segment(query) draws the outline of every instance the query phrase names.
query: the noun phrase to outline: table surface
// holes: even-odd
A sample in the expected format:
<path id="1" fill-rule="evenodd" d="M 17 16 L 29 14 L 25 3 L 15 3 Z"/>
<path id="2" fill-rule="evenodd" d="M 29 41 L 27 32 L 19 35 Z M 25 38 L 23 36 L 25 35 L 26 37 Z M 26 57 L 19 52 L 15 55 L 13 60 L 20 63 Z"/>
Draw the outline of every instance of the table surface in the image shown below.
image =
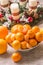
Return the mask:
<path id="1" fill-rule="evenodd" d="M 16 52 L 12 49 L 12 48 L 8 46 L 8 50 L 6 54 L 2 55 L 0 55 L 0 65 L 43 65 L 43 42 L 41 42 L 39 46 L 36 48 L 28 52 L 21 52 L 21 53 L 23 57 L 23 59 L 18 63 L 14 63 L 10 57 L 11 57 L 12 53 Z M 38 25 L 41 29 L 43 27 L 43 21 L 39 23 Z M 43 4 L 43 0 L 39 0 L 41 1 L 39 2 Z"/>

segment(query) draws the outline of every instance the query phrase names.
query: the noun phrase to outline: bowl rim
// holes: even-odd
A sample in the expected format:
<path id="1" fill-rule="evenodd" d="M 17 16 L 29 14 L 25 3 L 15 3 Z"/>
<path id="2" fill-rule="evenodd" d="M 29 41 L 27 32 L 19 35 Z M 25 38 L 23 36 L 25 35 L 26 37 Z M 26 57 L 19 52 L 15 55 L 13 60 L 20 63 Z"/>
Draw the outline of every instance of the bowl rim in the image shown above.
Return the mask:
<path id="1" fill-rule="evenodd" d="M 23 52 L 32 50 L 36 48 L 40 45 L 41 42 L 39 43 L 35 46 L 29 49 L 22 49 L 16 50 L 14 51 L 19 51 Z M 9 46 L 13 48 L 9 43 L 8 44 Z"/>

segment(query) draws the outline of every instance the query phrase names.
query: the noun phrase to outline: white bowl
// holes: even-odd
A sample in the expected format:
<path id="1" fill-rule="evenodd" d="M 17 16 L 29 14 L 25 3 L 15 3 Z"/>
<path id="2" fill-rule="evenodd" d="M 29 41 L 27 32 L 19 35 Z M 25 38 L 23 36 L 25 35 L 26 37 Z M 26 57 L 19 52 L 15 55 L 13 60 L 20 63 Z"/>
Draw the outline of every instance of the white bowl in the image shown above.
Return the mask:
<path id="1" fill-rule="evenodd" d="M 29 49 L 25 49 L 23 50 L 24 49 L 20 49 L 17 51 L 26 52 L 24 51 L 29 51 L 38 47 L 40 43 L 39 44 L 34 47 L 33 47 Z"/>
<path id="2" fill-rule="evenodd" d="M 26 51 L 29 51 L 36 48 L 40 45 L 40 43 L 38 43 L 39 44 L 29 49 L 19 49 L 19 50 L 17 50 L 17 51 L 26 52 Z M 13 47 L 8 42 L 9 46 Z M 15 51 L 16 51 L 16 50 Z"/>

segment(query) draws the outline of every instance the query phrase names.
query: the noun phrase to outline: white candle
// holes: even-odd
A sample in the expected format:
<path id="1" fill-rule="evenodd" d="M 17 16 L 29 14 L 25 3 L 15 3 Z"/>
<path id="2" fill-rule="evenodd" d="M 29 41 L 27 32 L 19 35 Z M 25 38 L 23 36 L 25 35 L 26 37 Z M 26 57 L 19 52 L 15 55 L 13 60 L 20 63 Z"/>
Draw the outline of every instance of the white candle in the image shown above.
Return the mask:
<path id="1" fill-rule="evenodd" d="M 37 6 L 37 0 L 29 0 L 29 6 L 33 6 L 31 7 Z"/>
<path id="2" fill-rule="evenodd" d="M 10 7 L 13 19 L 16 20 L 18 20 L 20 17 L 20 13 L 19 4 L 17 3 L 12 3 Z"/>
<path id="3" fill-rule="evenodd" d="M 9 0 L 0 0 L 0 5 L 5 5 L 9 4 Z"/>
<path id="4" fill-rule="evenodd" d="M 20 11 L 18 3 L 13 3 L 12 5 L 11 3 L 10 10 L 11 8 L 11 13 L 18 13 Z"/>

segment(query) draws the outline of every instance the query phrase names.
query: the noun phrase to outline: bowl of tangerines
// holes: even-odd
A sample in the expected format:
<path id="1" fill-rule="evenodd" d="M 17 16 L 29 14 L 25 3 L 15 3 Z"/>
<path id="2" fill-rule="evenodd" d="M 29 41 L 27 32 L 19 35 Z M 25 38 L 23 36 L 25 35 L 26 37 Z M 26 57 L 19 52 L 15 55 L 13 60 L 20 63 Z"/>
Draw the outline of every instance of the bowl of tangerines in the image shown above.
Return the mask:
<path id="1" fill-rule="evenodd" d="M 12 26 L 10 31 L 6 26 L 0 26 L 0 54 L 4 54 L 7 50 L 8 46 L 7 48 L 8 45 L 12 47 L 13 49 L 17 51 L 17 50 L 20 51 L 30 51 L 30 50 L 35 48 L 40 45 L 38 44 L 43 41 L 43 29 L 41 29 L 37 26 L 35 26 L 31 27 L 30 25 L 26 24 L 22 25 L 24 24 L 17 24 L 15 25 L 13 27 Z M 11 57 L 14 62 L 18 62 L 22 59 L 22 55 L 18 52 L 14 52 Z"/>
<path id="2" fill-rule="evenodd" d="M 5 38 L 5 39 L 10 46 L 15 50 L 22 51 L 28 51 L 37 47 L 42 40 L 43 42 L 43 29 L 41 29 L 37 26 L 33 26 L 32 28 L 29 24 L 23 24 L 25 25 L 21 24 L 18 24 L 14 25 L 11 29 L 9 34 L 8 32 L 8 34 Z"/>

